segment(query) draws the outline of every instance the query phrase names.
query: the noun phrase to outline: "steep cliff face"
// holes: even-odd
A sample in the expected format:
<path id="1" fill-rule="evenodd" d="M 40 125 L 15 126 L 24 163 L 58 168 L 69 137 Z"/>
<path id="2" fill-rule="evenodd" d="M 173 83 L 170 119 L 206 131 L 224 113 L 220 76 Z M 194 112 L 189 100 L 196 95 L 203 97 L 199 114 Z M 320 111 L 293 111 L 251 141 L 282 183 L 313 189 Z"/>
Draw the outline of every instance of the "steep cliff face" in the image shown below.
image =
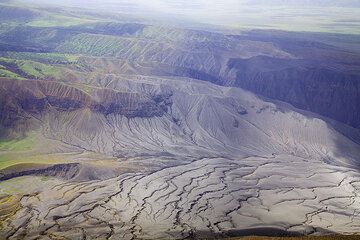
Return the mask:
<path id="1" fill-rule="evenodd" d="M 109 89 L 99 90 L 95 92 L 96 96 L 101 100 L 91 103 L 90 107 L 93 111 L 101 113 L 105 115 L 114 114 L 119 114 L 130 118 L 137 117 L 150 117 L 161 116 L 168 110 L 167 107 L 172 103 L 170 98 L 172 94 L 162 94 L 154 96 L 150 98 L 145 95 L 137 93 L 132 93 L 116 92 L 112 90 Z"/>
<path id="2" fill-rule="evenodd" d="M 108 114 L 121 115 L 129 118 L 140 117 L 150 117 L 161 116 L 166 113 L 171 102 L 171 94 L 159 94 L 151 96 L 139 93 L 123 92 L 107 89 L 90 89 L 90 92 L 86 92 L 75 87 L 61 83 L 48 81 L 44 81 L 18 80 L 2 78 L 0 81 L 0 123 L 2 131 L 2 137 L 6 136 L 6 131 L 18 126 L 25 125 L 27 121 L 33 115 L 43 114 L 51 110 L 66 112 L 70 112 L 88 108 L 94 114 L 110 115 Z"/>

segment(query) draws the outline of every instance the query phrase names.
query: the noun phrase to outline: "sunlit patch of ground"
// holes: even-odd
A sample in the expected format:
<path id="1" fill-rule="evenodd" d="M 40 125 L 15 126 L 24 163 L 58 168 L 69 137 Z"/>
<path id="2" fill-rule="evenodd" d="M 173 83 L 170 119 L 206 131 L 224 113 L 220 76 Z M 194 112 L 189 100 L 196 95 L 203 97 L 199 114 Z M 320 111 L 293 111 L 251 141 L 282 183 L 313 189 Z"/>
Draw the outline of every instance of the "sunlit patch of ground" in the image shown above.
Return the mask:
<path id="1" fill-rule="evenodd" d="M 13 166 L 14 167 L 21 167 L 25 166 L 22 164 L 27 164 L 28 167 L 29 165 L 30 164 L 55 164 L 62 163 L 66 162 L 63 157 L 57 154 L 50 154 L 40 155 L 26 156 L 25 154 L 15 153 L 8 153 L 6 154 L 0 154 L 0 170 L 6 169 Z"/>
<path id="2" fill-rule="evenodd" d="M 15 214 L 19 207 L 19 202 L 20 198 L 19 195 L 14 195 L 0 194 L 0 230 L 1 230 L 3 222 L 4 221 L 9 218 Z"/>

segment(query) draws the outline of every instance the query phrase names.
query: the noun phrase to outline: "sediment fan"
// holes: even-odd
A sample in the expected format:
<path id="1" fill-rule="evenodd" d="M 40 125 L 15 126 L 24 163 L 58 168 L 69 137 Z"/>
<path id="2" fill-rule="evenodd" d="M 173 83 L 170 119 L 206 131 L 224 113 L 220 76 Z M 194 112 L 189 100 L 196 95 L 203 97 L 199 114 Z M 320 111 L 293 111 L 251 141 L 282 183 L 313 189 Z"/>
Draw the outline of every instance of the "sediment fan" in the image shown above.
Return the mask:
<path id="1" fill-rule="evenodd" d="M 82 236 L 117 239 L 177 237 L 182 238 L 203 232 L 211 236 L 232 233 L 237 230 L 272 227 L 292 232 L 307 233 L 314 231 L 330 231 L 348 233 L 359 231 L 354 223 L 359 221 L 359 198 L 358 194 L 360 175 L 357 170 L 357 157 L 360 153 L 358 142 L 359 136 L 346 126 L 294 108 L 288 105 L 265 100 L 241 89 L 221 87 L 209 83 L 187 78 L 168 78 L 137 76 L 122 76 L 107 85 L 110 90 L 91 88 L 85 93 L 74 86 L 44 81 L 33 82 L 2 79 L 2 88 L 9 93 L 14 85 L 20 94 L 7 97 L 10 107 L 16 107 L 24 118 L 20 122 L 41 136 L 48 147 L 38 149 L 38 154 L 52 153 L 79 164 L 57 165 L 58 170 L 45 166 L 23 170 L 23 174 L 58 176 L 58 180 L 49 180 L 39 191 L 21 198 L 13 220 L 5 222 L 3 234 L 11 239 L 36 236 L 52 236 L 76 238 Z M 115 155 L 117 160 L 109 160 L 109 164 L 97 164 L 93 160 Z M 127 112 L 117 110 L 118 97 L 127 101 L 120 101 Z M 9 170 L 6 174 L 16 174 L 21 175 L 21 171 Z M 21 105 L 23 96 L 30 105 Z"/>

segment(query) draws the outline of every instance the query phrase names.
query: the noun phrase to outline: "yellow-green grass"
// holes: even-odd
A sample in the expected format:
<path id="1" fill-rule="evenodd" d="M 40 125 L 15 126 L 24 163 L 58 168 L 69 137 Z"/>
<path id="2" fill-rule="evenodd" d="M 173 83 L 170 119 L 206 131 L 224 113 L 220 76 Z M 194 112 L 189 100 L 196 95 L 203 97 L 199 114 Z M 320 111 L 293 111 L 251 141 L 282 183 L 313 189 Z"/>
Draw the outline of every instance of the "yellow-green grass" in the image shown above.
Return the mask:
<path id="1" fill-rule="evenodd" d="M 40 18 L 38 18 L 26 24 L 29 26 L 34 27 L 67 27 L 79 25 L 94 22 L 94 20 L 87 19 L 83 18 L 72 17 L 59 15 L 47 15 Z"/>
<path id="2" fill-rule="evenodd" d="M 22 165 L 25 164 L 35 164 L 33 165 L 42 164 L 56 164 L 69 162 L 66 159 L 60 156 L 56 155 L 51 155 L 47 154 L 43 155 L 31 155 L 31 153 L 27 152 L 9 152 L 1 153 L 0 151 L 0 170 L 2 170 L 11 167 L 15 167 L 20 168 L 27 165 Z"/>
<path id="3" fill-rule="evenodd" d="M 23 176 L 15 178 L 0 182 L 0 196 L 3 195 L 16 195 L 14 196 L 26 194 L 40 190 L 52 181 L 59 181 L 56 179 L 51 177 L 35 176 Z"/>
<path id="4" fill-rule="evenodd" d="M 34 169 L 38 169 L 45 168 L 49 166 L 50 166 L 50 164 L 30 163 L 22 163 L 14 165 L 8 167 L 4 169 L 1 169 L 0 172 L 7 173 L 22 171 L 24 171 Z"/>
<path id="5" fill-rule="evenodd" d="M 29 77 L 37 79 L 48 78 L 53 78 L 58 79 L 61 75 L 61 68 L 50 65 L 37 62 L 29 60 L 16 60 L 8 58 L 0 58 L 0 63 L 2 67 L 0 70 L 2 69 L 5 76 L 2 77 L 13 77 L 17 78 L 24 77 Z"/>
<path id="6" fill-rule="evenodd" d="M 3 227 L 4 222 L 13 216 L 19 210 L 20 206 L 20 200 L 22 195 L 38 191 L 38 189 L 41 189 L 47 186 L 52 181 L 57 181 L 56 179 L 48 177 L 24 176 L 25 177 L 20 177 L 0 182 L 0 239 L 3 239 L 1 228 Z"/>
<path id="7" fill-rule="evenodd" d="M 81 54 L 97 56 L 105 56 L 107 57 L 114 56 L 125 48 L 129 47 L 129 42 L 130 40 L 115 36 L 96 34 L 82 33 L 73 37 L 68 41 L 61 45 L 57 47 L 57 51 L 64 52 L 70 52 L 76 54 Z M 129 50 L 136 51 L 138 46 L 140 45 L 136 44 Z"/>
<path id="8" fill-rule="evenodd" d="M 4 140 L 0 140 L 0 151 L 25 151 L 30 150 L 33 148 L 37 141 L 36 136 L 34 133 L 30 133 L 29 135 L 22 139 Z"/>
<path id="9" fill-rule="evenodd" d="M 13 63 L 14 61 L 14 60 L 7 58 L 0 58 L 0 62 L 5 63 Z"/>
<path id="10" fill-rule="evenodd" d="M 1 194 L 0 197 L 0 228 L 1 230 L 4 221 L 12 216 L 16 213 L 19 208 L 20 204 L 20 197 L 17 195 L 13 195 Z"/>
<path id="11" fill-rule="evenodd" d="M 73 64 L 77 63 L 80 57 L 79 55 L 66 54 L 58 53 L 44 53 L 22 52 L 13 52 L 9 51 L 7 52 L 0 52 L 0 56 L 4 58 L 18 60 L 29 60 L 43 63 L 48 64 Z"/>
<path id="12" fill-rule="evenodd" d="M 29 60 L 24 61 L 20 60 L 17 63 L 21 71 L 32 77 L 37 78 L 51 77 L 58 78 L 60 75 L 60 70 L 52 66 L 32 61 L 27 61 Z"/>
<path id="13" fill-rule="evenodd" d="M 12 72 L 6 69 L 4 66 L 0 65 L 0 77 L 4 77 L 11 78 L 20 79 L 21 77 L 15 73 Z"/>
<path id="14" fill-rule="evenodd" d="M 42 167 L 46 165 L 59 164 L 74 162 L 77 162 L 76 157 L 78 153 L 68 154 L 37 154 L 30 151 L 17 152 L 13 151 L 7 152 L 0 152 L 0 171 L 19 171 L 28 169 L 33 168 L 37 168 Z M 122 162 L 112 158 L 108 158 L 104 156 L 95 154 L 93 155 L 89 155 L 89 157 L 93 156 L 94 159 L 86 160 L 86 163 L 94 166 L 101 167 L 113 167 L 118 165 L 124 168 L 129 168 L 133 166 L 128 166 L 128 163 Z"/>
<path id="15" fill-rule="evenodd" d="M 14 166 L 20 167 L 22 163 L 23 164 L 50 164 L 54 163 L 63 162 L 63 156 L 42 154 L 38 154 L 37 151 L 39 147 L 44 148 L 41 144 L 44 140 L 39 135 L 34 132 L 29 132 L 25 138 L 9 140 L 0 140 L 0 170 Z"/>

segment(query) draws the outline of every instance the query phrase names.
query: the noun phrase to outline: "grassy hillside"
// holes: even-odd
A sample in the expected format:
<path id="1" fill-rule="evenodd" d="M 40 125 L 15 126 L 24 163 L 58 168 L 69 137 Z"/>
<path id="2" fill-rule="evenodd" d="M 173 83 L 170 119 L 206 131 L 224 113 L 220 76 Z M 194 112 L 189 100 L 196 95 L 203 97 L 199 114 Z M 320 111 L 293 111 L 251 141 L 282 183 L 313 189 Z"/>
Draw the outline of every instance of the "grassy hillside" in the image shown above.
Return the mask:
<path id="1" fill-rule="evenodd" d="M 31 150 L 34 145 L 35 145 L 36 141 L 36 136 L 33 134 L 29 134 L 28 136 L 22 139 L 4 140 L 0 140 L 0 151 L 20 151 Z"/>
<path id="2" fill-rule="evenodd" d="M 45 64 L 37 62 L 30 60 L 18 60 L 7 58 L 0 58 L 0 77 L 19 78 L 43 79 L 47 78 L 50 79 L 59 79 L 61 76 L 61 66 L 53 66 L 49 64 Z M 56 57 L 48 61 L 57 61 Z M 70 57 L 71 60 L 74 60 L 74 58 Z"/>
<path id="3" fill-rule="evenodd" d="M 38 62 L 46 64 L 75 64 L 79 60 L 79 56 L 78 55 L 74 55 L 57 53 L 47 53 L 25 52 L 13 52 L 9 51 L 11 52 L 0 52 L 0 57 L 5 58 L 19 60 L 29 60 Z"/>

